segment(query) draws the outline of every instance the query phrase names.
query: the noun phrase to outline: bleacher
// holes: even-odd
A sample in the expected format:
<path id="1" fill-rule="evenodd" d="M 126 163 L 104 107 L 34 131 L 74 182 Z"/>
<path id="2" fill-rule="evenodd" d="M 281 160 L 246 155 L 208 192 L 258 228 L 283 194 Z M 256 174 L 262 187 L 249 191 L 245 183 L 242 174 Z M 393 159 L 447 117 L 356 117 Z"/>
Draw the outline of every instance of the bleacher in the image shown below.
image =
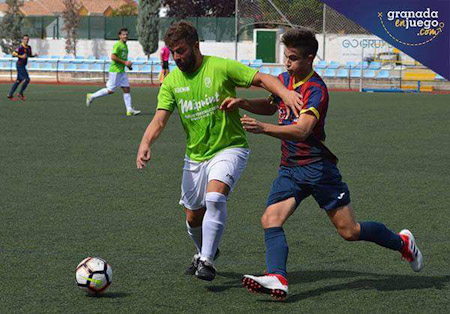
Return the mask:
<path id="1" fill-rule="evenodd" d="M 401 79 L 406 82 L 413 82 L 416 86 L 418 81 L 425 82 L 445 82 L 444 78 L 429 70 L 404 69 L 392 64 L 383 64 L 379 62 L 347 62 L 343 64 L 336 61 L 317 60 L 314 65 L 315 71 L 329 83 L 337 82 L 341 84 L 350 81 L 358 81 L 362 76 L 364 80 L 375 82 L 381 82 Z M 83 57 L 45 55 L 29 59 L 28 69 L 34 77 L 50 77 L 56 73 L 57 80 L 62 77 L 77 78 L 81 80 L 98 79 L 105 80 L 111 62 L 109 56 L 92 56 Z M 163 69 L 159 58 L 153 57 L 138 57 L 130 60 L 134 63 L 132 70 L 126 70 L 133 78 L 138 80 L 156 82 L 159 74 Z M 244 64 L 260 71 L 260 72 L 277 76 L 286 71 L 284 65 L 278 64 L 266 64 L 260 59 L 239 61 Z M 9 72 L 10 77 L 15 71 L 15 63 L 17 59 L 5 54 L 0 60 L 0 72 L 6 77 L 5 72 Z M 171 60 L 168 67 L 172 70 L 177 66 Z M 424 90 L 429 89 L 424 86 Z"/>

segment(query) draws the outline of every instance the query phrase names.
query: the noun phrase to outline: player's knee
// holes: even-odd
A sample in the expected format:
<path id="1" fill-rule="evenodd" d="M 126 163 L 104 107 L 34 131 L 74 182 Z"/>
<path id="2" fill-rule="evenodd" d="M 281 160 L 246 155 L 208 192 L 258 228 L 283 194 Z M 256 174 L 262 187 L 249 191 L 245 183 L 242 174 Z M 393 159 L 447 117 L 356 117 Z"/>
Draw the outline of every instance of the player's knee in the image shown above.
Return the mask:
<path id="1" fill-rule="evenodd" d="M 346 227 L 338 227 L 337 229 L 339 234 L 344 240 L 349 241 L 357 241 L 359 238 L 359 233 L 358 228 L 352 226 L 350 227 L 344 226 Z"/>
<path id="2" fill-rule="evenodd" d="M 261 224 L 264 229 L 266 228 L 275 227 L 281 226 L 283 224 L 282 220 L 280 216 L 272 212 L 268 211 L 266 211 L 261 218 Z"/>
<path id="3" fill-rule="evenodd" d="M 187 217 L 186 220 L 190 227 L 193 228 L 201 227 L 202 225 L 202 218 L 204 217 L 196 217 L 190 216 L 192 217 Z"/>
<path id="4" fill-rule="evenodd" d="M 195 210 L 197 211 L 188 211 L 186 216 L 186 220 L 190 227 L 194 228 L 201 227 L 202 225 L 204 215 L 204 211 L 200 210 Z"/>

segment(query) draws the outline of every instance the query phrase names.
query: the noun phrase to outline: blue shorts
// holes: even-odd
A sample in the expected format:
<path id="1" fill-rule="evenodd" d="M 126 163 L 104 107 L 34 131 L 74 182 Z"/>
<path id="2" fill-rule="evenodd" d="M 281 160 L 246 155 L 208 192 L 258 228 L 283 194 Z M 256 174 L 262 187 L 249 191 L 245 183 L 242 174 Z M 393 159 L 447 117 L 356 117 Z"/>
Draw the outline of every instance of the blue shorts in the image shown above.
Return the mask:
<path id="1" fill-rule="evenodd" d="M 18 81 L 29 80 L 29 75 L 27 70 L 26 67 L 22 66 L 17 66 L 17 79 Z"/>
<path id="2" fill-rule="evenodd" d="M 325 210 L 332 210 L 346 205 L 350 203 L 350 194 L 347 185 L 342 181 L 342 177 L 338 169 L 335 164 L 327 160 L 323 160 L 303 166 L 289 167 L 282 166 L 280 167 L 278 176 L 274 181 L 269 195 L 267 201 L 267 207 L 287 199 L 294 197 L 296 202 L 296 208 L 301 201 L 310 195 L 312 195 L 321 208 Z"/>

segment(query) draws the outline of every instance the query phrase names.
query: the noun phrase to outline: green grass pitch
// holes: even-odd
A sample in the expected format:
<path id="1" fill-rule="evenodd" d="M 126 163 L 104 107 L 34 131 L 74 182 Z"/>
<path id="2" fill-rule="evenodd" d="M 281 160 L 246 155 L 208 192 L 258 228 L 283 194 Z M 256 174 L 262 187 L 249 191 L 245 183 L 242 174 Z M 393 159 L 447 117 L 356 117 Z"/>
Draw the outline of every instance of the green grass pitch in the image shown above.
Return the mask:
<path id="1" fill-rule="evenodd" d="M 331 93 L 326 127 L 328 147 L 340 158 L 339 167 L 349 188 L 358 220 L 379 220 L 395 231 L 406 227 L 412 230 L 424 255 L 425 269 L 419 274 L 414 273 L 398 253 L 365 242 L 349 243 L 340 238 L 326 216 L 311 199 L 307 199 L 285 225 L 290 251 L 288 266 L 289 296 L 285 303 L 273 302 L 266 296 L 252 295 L 241 287 L 241 275 L 262 273 L 265 267 L 263 233 L 259 222 L 271 184 L 276 175 L 280 154 L 279 141 L 262 135 L 249 135 L 252 152 L 249 164 L 228 204 L 228 224 L 221 243 L 222 255 L 217 262 L 218 276 L 210 283 L 182 275 L 195 249 L 186 233 L 183 212 L 178 204 L 185 136 L 177 113 L 173 114 L 166 129 L 153 148 L 153 158 L 147 169 L 138 172 L 135 167 L 135 157 L 140 139 L 155 110 L 157 88 L 132 88 L 133 104 L 144 113 L 135 117 L 125 117 L 121 92 L 96 101 L 88 110 L 84 104 L 85 94 L 99 88 L 94 86 L 29 85 L 26 102 L 10 102 L 5 97 L 11 85 L 1 84 L 0 92 L 0 312 L 90 312 L 97 313 L 126 312 L 130 313 L 171 312 L 234 312 L 375 313 L 445 313 L 450 306 L 450 239 L 449 228 L 450 208 L 450 95 Z M 85 256 L 99 256 L 107 260 L 114 270 L 113 284 L 102 298 L 87 297 L 75 284 L 74 271 L 76 266 Z M 241 90 L 239 94 L 248 97 L 265 97 L 267 93 L 257 90 Z M 263 120 L 276 122 L 275 116 Z"/>

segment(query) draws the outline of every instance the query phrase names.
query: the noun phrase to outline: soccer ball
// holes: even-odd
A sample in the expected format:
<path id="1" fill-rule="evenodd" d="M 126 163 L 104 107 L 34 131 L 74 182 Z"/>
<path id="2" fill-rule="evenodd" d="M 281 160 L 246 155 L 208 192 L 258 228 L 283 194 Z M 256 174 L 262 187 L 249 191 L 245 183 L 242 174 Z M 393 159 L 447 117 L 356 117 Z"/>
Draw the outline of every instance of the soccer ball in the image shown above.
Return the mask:
<path id="1" fill-rule="evenodd" d="M 79 263 L 76 269 L 76 282 L 78 286 L 82 289 L 86 291 L 90 294 L 98 294 L 104 292 L 108 288 L 112 281 L 112 269 L 108 263 L 104 260 L 100 258 L 96 257 L 88 257 Z"/>

